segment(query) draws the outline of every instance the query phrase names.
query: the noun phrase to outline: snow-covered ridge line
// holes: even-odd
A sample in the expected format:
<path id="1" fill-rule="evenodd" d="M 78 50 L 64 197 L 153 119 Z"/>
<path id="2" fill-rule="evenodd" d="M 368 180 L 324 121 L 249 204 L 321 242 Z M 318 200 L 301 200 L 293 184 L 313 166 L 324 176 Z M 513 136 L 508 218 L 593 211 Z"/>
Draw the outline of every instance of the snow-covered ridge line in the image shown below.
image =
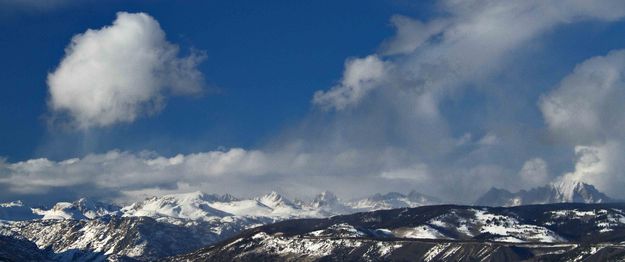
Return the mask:
<path id="1" fill-rule="evenodd" d="M 0 235 L 12 239 L 23 239 L 35 246 L 36 252 L 52 252 L 53 260 L 63 260 L 65 256 L 81 260 L 102 260 L 111 256 L 119 255 L 151 261 L 164 256 L 178 254 L 218 242 L 246 229 L 279 221 L 296 218 L 328 217 L 334 215 L 368 210 L 361 208 L 357 209 L 342 202 L 332 192 L 323 192 L 310 202 L 292 201 L 274 191 L 259 197 L 244 199 L 227 194 L 221 195 L 193 192 L 152 197 L 122 207 L 84 199 L 71 202 L 60 202 L 49 208 L 31 208 L 18 201 L 0 205 Z M 395 199 L 407 197 L 403 194 L 391 193 L 375 197 L 378 207 L 391 207 L 397 203 L 410 206 L 419 205 L 426 202 L 413 203 Z"/>
<path id="2" fill-rule="evenodd" d="M 441 200 L 413 191 L 406 194 L 394 192 L 383 194 L 375 194 L 369 197 L 347 201 L 343 201 L 330 191 L 322 192 L 311 201 L 291 200 L 276 192 L 252 198 L 240 198 L 230 195 L 207 194 L 200 191 L 151 197 L 122 207 L 83 198 L 73 202 L 60 202 L 48 209 L 28 207 L 19 201 L 0 204 L 0 220 L 11 221 L 18 221 L 38 219 L 64 219 L 87 220 L 110 216 L 131 217 L 150 217 L 162 221 L 176 222 L 180 220 L 203 221 L 216 221 L 229 217 L 261 217 L 273 221 L 296 218 L 326 217 L 336 215 L 406 207 L 413 207 L 442 204 Z M 532 204 L 561 203 L 566 202 L 599 203 L 614 202 L 615 200 L 606 196 L 591 185 L 580 182 L 556 182 L 532 190 L 513 193 L 506 190 L 493 188 L 477 201 L 475 205 L 486 206 L 514 206 Z"/>
<path id="3" fill-rule="evenodd" d="M 272 192 L 262 196 L 251 198 L 238 198 L 229 194 L 220 195 L 216 194 L 208 194 L 198 191 L 194 192 L 156 196 L 121 207 L 116 205 L 93 201 L 83 198 L 73 202 L 59 202 L 49 209 L 31 208 L 18 201 L 0 204 L 0 220 L 16 221 L 38 219 L 65 219 L 86 220 L 109 216 L 132 217 L 151 217 L 162 221 L 175 220 L 194 220 L 213 221 L 229 217 L 264 217 L 279 220 L 291 218 L 314 217 L 325 217 L 334 215 L 375 210 L 438 204 L 439 200 L 412 191 L 407 195 L 393 192 L 382 195 L 376 194 L 370 197 L 347 202 L 343 202 L 331 192 L 327 191 L 320 193 L 311 202 L 293 201 L 276 192 Z"/>
<path id="4" fill-rule="evenodd" d="M 575 181 L 560 179 L 546 185 L 528 190 L 523 190 L 513 193 L 504 189 L 492 188 L 478 199 L 474 204 L 482 206 L 515 206 L 535 204 L 564 203 L 599 203 L 620 202 L 617 200 L 609 197 L 595 188 L 594 186 L 580 181 Z"/>
<path id="5" fill-rule="evenodd" d="M 289 220 L 245 231 L 229 240 L 169 259 L 168 261 L 210 261 L 234 257 L 242 261 L 253 261 L 266 259 L 285 260 L 292 258 L 315 261 L 322 260 L 371 260 L 463 261 L 468 257 L 478 261 L 505 260 L 518 261 L 533 260 L 555 260 L 569 261 L 571 257 L 587 258 L 598 252 L 603 252 L 598 261 L 609 260 L 624 261 L 625 253 L 621 252 L 625 241 L 625 203 L 586 204 L 582 203 L 566 203 L 562 204 L 535 205 L 512 207 L 484 207 L 449 205 L 440 205 L 367 212 L 321 219 Z"/>

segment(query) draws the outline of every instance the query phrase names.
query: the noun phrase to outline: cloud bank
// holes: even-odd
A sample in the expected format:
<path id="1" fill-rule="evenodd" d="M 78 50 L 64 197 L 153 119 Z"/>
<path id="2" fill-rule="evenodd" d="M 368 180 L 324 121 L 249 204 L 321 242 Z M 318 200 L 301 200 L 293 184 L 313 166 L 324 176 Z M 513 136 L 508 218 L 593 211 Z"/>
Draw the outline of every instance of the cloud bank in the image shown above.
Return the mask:
<path id="1" fill-rule="evenodd" d="M 620 84 L 620 69 L 605 68 L 611 66 L 619 67 L 623 59 L 616 52 L 605 58 L 595 58 L 580 65 L 571 76 L 565 78 L 558 91 L 525 104 L 514 98 L 505 98 L 526 85 L 534 84 L 528 78 L 518 83 L 502 81 L 504 75 L 516 68 L 533 65 L 512 63 L 522 58 L 518 56 L 559 27 L 590 21 L 606 23 L 621 20 L 625 15 L 625 4 L 617 1 L 600 1 L 591 3 L 584 1 L 442 1 L 439 7 L 442 15 L 425 22 L 402 16 L 395 16 L 390 20 L 397 31 L 396 35 L 383 43 L 380 52 L 361 58 L 352 58 L 347 61 L 341 82 L 328 90 L 315 92 L 313 105 L 323 109 L 333 109 L 338 113 L 332 130 L 320 145 L 338 145 L 343 148 L 360 148 L 364 145 L 376 144 L 366 150 L 394 148 L 394 152 L 405 152 L 403 156 L 395 156 L 394 171 L 383 173 L 389 180 L 402 179 L 422 190 L 432 189 L 453 199 L 476 196 L 493 186 L 515 189 L 527 188 L 551 181 L 563 171 L 549 172 L 549 161 L 563 162 L 560 158 L 544 156 L 547 151 L 566 156 L 562 151 L 572 151 L 571 155 L 581 153 L 573 149 L 580 143 L 574 143 L 568 150 L 544 144 L 541 127 L 523 127 L 518 123 L 527 120 L 520 117 L 528 107 L 535 107 L 537 103 L 544 114 L 547 128 L 558 139 L 568 137 L 579 142 L 583 139 L 595 141 L 606 132 L 620 132 L 625 115 L 621 114 L 622 89 L 612 87 Z M 463 100 L 463 95 L 476 93 L 488 98 L 497 108 L 491 112 L 480 111 L 477 117 L 467 112 L 454 112 L 457 123 L 451 122 L 448 107 L 451 101 Z M 622 194 L 602 181 L 592 180 L 601 189 L 616 195 Z M 478 127 L 464 130 L 457 128 L 475 120 Z"/>
<path id="2" fill-rule="evenodd" d="M 617 51 L 582 62 L 557 85 L 532 97 L 511 97 L 516 91 L 536 84 L 524 69 L 534 65 L 522 62 L 525 54 L 557 28 L 589 21 L 608 23 L 625 18 L 625 4 L 621 1 L 492 1 L 488 0 L 462 1 L 440 1 L 440 15 L 425 22 L 401 15 L 390 18 L 397 34 L 382 43 L 379 51 L 359 58 L 347 58 L 342 77 L 336 85 L 316 92 L 312 98 L 313 111 L 300 125 L 282 133 L 265 146 L 255 149 L 233 149 L 167 157 L 155 153 L 115 151 L 62 161 L 43 159 L 0 164 L 0 181 L 7 189 L 5 196 L 44 194 L 61 190 L 79 195 L 98 194 L 123 199 L 162 192 L 201 190 L 218 193 L 253 194 L 276 189 L 299 196 L 330 189 L 345 197 L 368 195 L 373 192 L 418 190 L 457 203 L 470 203 L 492 186 L 516 190 L 537 186 L 561 177 L 588 181 L 615 197 L 623 197 L 624 180 L 621 175 L 625 168 L 619 159 L 625 152 L 624 112 L 623 71 L 624 51 Z M 197 70 L 198 56 L 178 58 L 177 48 L 167 42 L 156 21 L 144 14 L 120 14 L 113 26 L 75 36 L 60 67 L 50 75 L 51 109 L 68 113 L 77 126 L 84 128 L 132 121 L 138 117 L 162 109 L 166 94 L 191 94 L 200 90 L 201 75 Z M 539 123 L 528 125 L 527 107 L 533 108 Z"/>
<path id="3" fill-rule="evenodd" d="M 158 22 L 150 16 L 144 13 L 135 14 L 120 12 L 113 24 L 96 30 L 90 29 L 73 37 L 65 52 L 65 56 L 56 69 L 48 75 L 49 97 L 49 108 L 54 112 L 56 120 L 69 121 L 72 126 L 83 129 L 94 127 L 103 127 L 118 123 L 131 122 L 142 116 L 156 113 L 164 107 L 167 95 L 192 95 L 201 92 L 204 80 L 202 73 L 196 68 L 205 56 L 196 52 L 186 57 L 179 57 L 179 47 L 168 42 Z"/>

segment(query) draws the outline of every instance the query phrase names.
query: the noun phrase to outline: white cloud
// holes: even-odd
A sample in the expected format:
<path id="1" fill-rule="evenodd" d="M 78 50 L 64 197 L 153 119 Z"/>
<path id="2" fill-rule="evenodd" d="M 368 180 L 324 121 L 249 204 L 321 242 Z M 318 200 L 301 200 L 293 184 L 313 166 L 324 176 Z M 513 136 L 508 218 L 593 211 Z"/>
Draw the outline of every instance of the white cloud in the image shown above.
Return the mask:
<path id="1" fill-rule="evenodd" d="M 623 193 L 622 189 L 625 185 L 625 177 L 622 175 L 625 170 L 625 164 L 622 160 L 622 156 L 625 155 L 625 146 L 619 141 L 612 140 L 601 144 L 586 146 L 575 146 L 575 152 L 576 158 L 573 171 L 562 175 L 560 179 L 571 181 L 580 181 L 592 184 L 609 195 L 621 197 Z"/>
<path id="2" fill-rule="evenodd" d="M 164 107 L 166 94 L 183 95 L 197 94 L 202 90 L 203 76 L 196 66 L 203 59 L 203 55 L 195 54 L 182 58 L 178 57 L 179 47 L 166 41 L 165 34 L 156 20 L 145 13 L 130 13 L 120 12 L 112 25 L 97 29 L 89 29 L 84 33 L 74 36 L 65 51 L 65 56 L 56 70 L 48 75 L 48 82 L 50 96 L 49 107 L 58 115 L 65 115 L 70 118 L 73 125 L 80 128 L 100 127 L 122 122 L 132 122 L 140 116 L 158 112 Z"/>
<path id="3" fill-rule="evenodd" d="M 326 108 L 333 107 L 340 110 L 357 104 L 375 89 L 383 89 L 389 92 L 405 89 L 418 90 L 412 96 L 430 95 L 440 100 L 451 89 L 461 86 L 467 86 L 499 72 L 506 66 L 506 59 L 513 50 L 559 25 L 588 20 L 599 20 L 610 21 L 622 18 L 625 14 L 625 6 L 621 2 L 608 0 L 595 2 L 590 4 L 585 1 L 464 1 L 451 0 L 442 2 L 441 9 L 449 13 L 447 17 L 426 22 L 421 22 L 402 16 L 396 16 L 391 20 L 397 29 L 396 36 L 383 44 L 383 54 L 404 54 L 398 57 L 381 57 L 375 54 L 362 59 L 348 60 L 341 84 L 333 87 L 329 91 L 316 91 L 313 101 L 316 105 Z"/>
<path id="4" fill-rule="evenodd" d="M 506 108 L 512 99 L 505 96 L 506 88 L 520 87 L 534 83 L 528 78 L 526 83 L 509 83 L 500 81 L 511 71 L 519 70 L 519 55 L 533 50 L 548 33 L 559 27 L 585 21 L 615 21 L 625 17 L 625 2 L 611 0 L 590 2 L 573 0 L 563 1 L 470 1 L 451 0 L 439 2 L 442 15 L 428 20 L 419 21 L 401 16 L 393 17 L 392 22 L 397 30 L 396 35 L 382 44 L 381 51 L 360 60 L 369 59 L 371 63 L 361 63 L 358 71 L 367 72 L 371 65 L 384 65 L 378 74 L 366 73 L 365 81 L 348 84 L 345 80 L 361 74 L 353 74 L 354 64 L 348 62 L 340 84 L 323 91 L 316 92 L 313 101 L 316 106 L 335 109 L 340 112 L 331 126 L 327 141 L 314 140 L 317 145 L 350 148 L 371 146 L 365 149 L 374 151 L 390 145 L 405 151 L 410 156 L 390 165 L 372 168 L 387 177 L 409 173 L 392 171 L 407 171 L 417 163 L 427 165 L 430 188 L 437 188 L 439 193 L 462 199 L 474 197 L 483 189 L 494 185 L 507 187 L 532 186 L 551 179 L 552 174 L 547 171 L 547 160 L 533 160 L 522 162 L 546 147 L 540 139 L 542 132 L 526 125 L 520 125 L 518 120 L 527 121 L 521 117 L 515 118 L 513 110 Z M 466 92 L 477 92 L 486 99 L 499 100 L 496 109 L 489 108 L 478 112 L 487 114 L 474 116 L 454 111 L 454 119 L 446 119 L 448 111 L 439 108 L 454 102 Z M 484 132 L 488 134 L 477 141 L 458 146 L 457 134 Z M 459 126 L 478 126 L 473 130 L 452 130 Z M 487 182 L 477 188 L 472 183 L 478 180 Z M 554 164 L 555 169 L 560 173 L 564 168 Z M 520 173 L 517 168 L 521 165 L 525 166 Z M 459 125 L 450 121 L 463 121 Z"/>
<path id="5" fill-rule="evenodd" d="M 278 162 L 274 161 L 265 153 L 258 151 L 247 151 L 242 149 L 234 148 L 227 151 L 217 151 L 169 157 L 158 156 L 153 153 L 145 152 L 138 154 L 127 152 L 113 151 L 103 154 L 90 154 L 82 158 L 76 158 L 57 162 L 42 158 L 13 163 L 0 162 L 0 183 L 8 185 L 7 190 L 14 193 L 44 193 L 55 188 L 69 188 L 80 189 L 82 186 L 85 194 L 89 190 L 99 191 L 115 189 L 121 191 L 163 187 L 168 188 L 175 187 L 177 183 L 187 183 L 191 184 L 223 179 L 223 177 L 244 175 L 245 176 L 263 175 L 269 172 L 278 172 L 284 167 Z"/>
<path id="6" fill-rule="evenodd" d="M 619 50 L 611 52 L 605 56 L 591 58 L 576 66 L 573 72 L 564 78 L 556 89 L 542 98 L 539 104 L 546 122 L 550 130 L 555 134 L 566 139 L 570 142 L 583 144 L 597 142 L 613 136 L 625 136 L 625 84 L 625 51 Z"/>
<path id="7" fill-rule="evenodd" d="M 371 55 L 364 58 L 350 59 L 346 61 L 343 77 L 340 84 L 327 91 L 317 91 L 314 95 L 313 102 L 318 105 L 325 108 L 335 108 L 339 110 L 343 109 L 349 106 L 357 104 L 367 93 L 381 84 L 389 67 L 375 55 Z"/>
<path id="8" fill-rule="evenodd" d="M 617 196 L 622 195 L 622 189 L 625 184 L 625 179 L 622 175 L 625 171 L 625 167 L 621 158 L 625 153 L 625 147 L 621 142 L 625 137 L 625 73 L 625 50 L 610 51 L 607 55 L 590 58 L 577 65 L 571 74 L 565 77 L 554 90 L 541 98 L 539 105 L 548 128 L 552 135 L 573 146 L 576 157 L 574 164 L 574 171 L 564 174 L 561 179 L 587 182 L 596 186 L 600 189 Z"/>
<path id="9" fill-rule="evenodd" d="M 396 35 L 391 39 L 383 43 L 382 53 L 386 55 L 408 54 L 412 52 L 416 49 L 421 46 L 434 35 L 441 33 L 448 22 L 447 20 L 434 20 L 428 23 L 424 23 L 420 21 L 412 19 L 408 17 L 400 15 L 395 15 L 391 18 L 391 22 L 396 29 Z"/>

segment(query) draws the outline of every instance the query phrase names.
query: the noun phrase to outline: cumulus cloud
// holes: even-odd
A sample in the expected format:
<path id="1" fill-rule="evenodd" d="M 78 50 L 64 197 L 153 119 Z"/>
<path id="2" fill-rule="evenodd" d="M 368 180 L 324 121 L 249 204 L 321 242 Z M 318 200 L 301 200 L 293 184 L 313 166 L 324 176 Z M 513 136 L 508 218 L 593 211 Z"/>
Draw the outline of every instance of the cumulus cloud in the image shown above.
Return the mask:
<path id="1" fill-rule="evenodd" d="M 625 50 L 620 50 L 610 51 L 607 55 L 590 58 L 576 66 L 572 73 L 565 77 L 555 89 L 541 98 L 539 105 L 546 123 L 552 135 L 573 146 L 576 157 L 573 171 L 565 174 L 562 179 L 581 181 L 593 184 L 602 190 L 615 194 L 620 194 L 622 188 L 625 184 L 625 179 L 621 177 L 625 169 L 620 158 L 625 154 L 625 147 L 621 142 L 625 137 L 625 80 L 623 76 L 625 72 Z"/>
<path id="2" fill-rule="evenodd" d="M 131 122 L 143 115 L 156 113 L 164 107 L 167 95 L 191 95 L 201 92 L 204 80 L 202 73 L 196 68 L 204 57 L 201 53 L 193 53 L 186 57 L 179 57 L 179 47 L 167 41 L 163 30 L 154 18 L 144 13 L 130 13 L 120 12 L 112 25 L 97 29 L 90 29 L 73 37 L 65 52 L 65 56 L 56 69 L 48 75 L 49 97 L 49 106 L 57 118 L 69 118 L 72 125 L 79 128 L 101 127 L 123 122 Z"/>

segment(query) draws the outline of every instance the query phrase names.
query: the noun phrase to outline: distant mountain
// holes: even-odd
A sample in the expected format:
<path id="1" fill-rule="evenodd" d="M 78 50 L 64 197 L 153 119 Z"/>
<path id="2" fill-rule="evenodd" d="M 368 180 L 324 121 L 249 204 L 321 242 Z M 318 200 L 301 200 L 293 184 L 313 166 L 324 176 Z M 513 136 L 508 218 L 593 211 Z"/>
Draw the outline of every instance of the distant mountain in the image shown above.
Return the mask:
<path id="1" fill-rule="evenodd" d="M 522 190 L 515 193 L 502 189 L 492 188 L 477 200 L 474 204 L 482 206 L 514 206 L 536 204 L 563 203 L 602 203 L 613 202 L 616 201 L 597 190 L 594 186 L 578 181 L 558 180 L 544 186 L 535 188 L 528 190 Z"/>
<path id="2" fill-rule="evenodd" d="M 378 194 L 362 199 L 350 202 L 344 202 L 331 192 L 327 191 L 318 195 L 311 201 L 292 201 L 275 191 L 259 197 L 245 199 L 226 194 L 222 195 L 194 192 L 151 197 L 124 207 L 98 202 L 83 198 L 73 202 L 59 202 L 49 209 L 31 208 L 18 201 L 0 205 L 0 230 L 0 235 L 33 242 L 43 253 L 34 252 L 33 255 L 47 254 L 54 260 L 64 260 L 69 256 L 73 260 L 95 260 L 127 257 L 140 260 L 153 260 L 163 257 L 191 251 L 198 248 L 218 242 L 246 229 L 283 220 L 298 218 L 319 218 L 351 213 L 398 207 L 409 207 L 436 203 L 432 198 L 413 192 L 406 195 L 399 193 Z M 30 249 L 31 246 L 24 246 L 25 250 Z"/>
<path id="3" fill-rule="evenodd" d="M 337 216 L 330 218 L 288 220 L 247 230 L 225 241 L 187 254 L 169 258 L 164 261 L 287 261 L 291 260 L 312 261 L 621 261 L 625 260 L 625 204 L 558 204 L 497 208 L 447 205 L 394 209 Z"/>
<path id="4" fill-rule="evenodd" d="M 316 196 L 308 205 L 311 209 L 319 211 L 323 216 L 328 217 L 333 215 L 342 214 L 346 214 L 356 212 L 353 207 L 349 206 L 345 203 L 341 202 L 335 194 L 329 191 L 324 191 Z"/>
<path id="5" fill-rule="evenodd" d="M 124 217 L 150 217 L 158 220 L 165 219 L 207 220 L 229 216 L 232 216 L 232 214 L 222 210 L 211 207 L 210 203 L 218 203 L 236 201 L 236 199 L 215 195 L 211 195 L 200 192 L 193 192 L 191 193 L 166 195 L 158 197 L 152 197 L 140 202 L 134 203 L 121 209 L 121 212 Z"/>
<path id="6" fill-rule="evenodd" d="M 115 205 L 98 202 L 86 198 L 82 198 L 73 202 L 60 202 L 56 204 L 49 210 L 33 209 L 33 212 L 39 215 L 42 215 L 44 220 L 51 219 L 73 219 L 77 220 L 84 219 L 93 219 L 105 216 L 117 215 L 121 207 Z"/>
<path id="7" fill-rule="evenodd" d="M 392 192 L 385 194 L 376 194 L 370 197 L 351 202 L 348 205 L 357 210 L 366 211 L 385 209 L 390 209 L 408 207 L 415 207 L 427 205 L 433 205 L 442 203 L 439 199 L 412 191 L 407 195 L 396 192 Z"/>

